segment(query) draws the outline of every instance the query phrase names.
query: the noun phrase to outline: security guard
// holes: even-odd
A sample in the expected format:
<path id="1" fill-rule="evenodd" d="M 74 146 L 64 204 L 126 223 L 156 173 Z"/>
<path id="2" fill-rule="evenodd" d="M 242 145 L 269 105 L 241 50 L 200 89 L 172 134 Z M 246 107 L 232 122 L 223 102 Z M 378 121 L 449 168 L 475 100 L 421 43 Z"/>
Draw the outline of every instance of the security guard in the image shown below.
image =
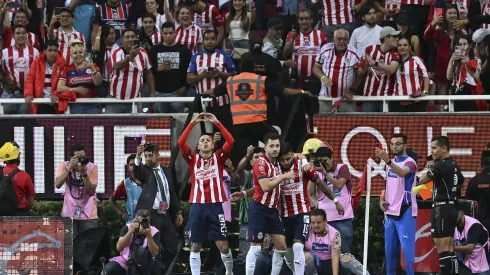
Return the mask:
<path id="1" fill-rule="evenodd" d="M 265 134 L 274 130 L 268 125 L 267 109 L 267 101 L 269 96 L 289 96 L 301 94 L 311 95 L 308 91 L 286 88 L 282 86 L 267 76 L 260 76 L 256 70 L 255 62 L 249 62 L 255 60 L 264 61 L 262 54 L 254 54 L 252 53 L 242 60 L 241 73 L 237 75 L 230 77 L 224 82 L 213 89 L 206 92 L 209 95 L 220 96 L 228 94 L 230 99 L 230 109 L 233 121 L 235 137 L 235 145 L 233 149 L 231 158 L 233 163 L 237 163 L 246 152 L 249 145 L 257 146 L 259 142 Z M 257 53 L 261 51 L 261 45 L 254 45 L 254 49 Z"/>
<path id="2" fill-rule="evenodd" d="M 471 179 L 468 184 L 465 196 L 465 198 L 469 200 L 473 200 L 478 202 L 479 214 L 479 220 L 482 225 L 486 228 L 490 228 L 490 149 L 488 150 L 483 150 L 481 156 L 481 162 L 482 172 Z"/>

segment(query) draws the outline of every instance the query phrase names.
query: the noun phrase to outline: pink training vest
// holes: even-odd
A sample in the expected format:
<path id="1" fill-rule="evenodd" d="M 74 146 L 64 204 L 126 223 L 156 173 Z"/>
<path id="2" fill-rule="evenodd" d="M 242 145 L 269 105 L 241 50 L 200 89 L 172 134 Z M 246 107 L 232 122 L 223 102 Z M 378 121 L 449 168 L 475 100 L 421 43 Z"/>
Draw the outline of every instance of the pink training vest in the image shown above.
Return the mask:
<path id="1" fill-rule="evenodd" d="M 71 186 L 72 190 L 73 196 L 71 195 L 69 186 L 65 185 L 64 198 L 64 202 L 62 211 L 61 216 L 66 217 L 72 217 L 77 220 L 87 220 L 91 218 L 90 216 L 93 208 L 93 204 L 97 202 L 97 198 L 95 194 L 91 196 L 84 190 L 82 195 L 80 199 L 75 199 L 80 196 L 79 190 L 83 189 L 75 186 Z M 97 166 L 93 163 L 87 163 L 87 174 L 91 173 L 92 169 Z M 81 207 L 80 218 L 75 218 L 76 206 L 78 203 Z M 73 174 L 79 176 L 78 172 L 71 172 L 68 180 L 69 182 Z M 64 162 L 68 166 L 69 162 Z"/>
<path id="2" fill-rule="evenodd" d="M 398 216 L 400 215 L 400 211 L 402 204 L 405 199 L 405 196 L 409 195 L 411 196 L 412 212 L 412 216 L 415 217 L 417 216 L 418 206 L 417 207 L 416 195 L 412 192 L 407 192 L 405 189 L 405 177 L 400 177 L 395 173 L 391 169 L 387 164 L 386 166 L 386 182 L 385 199 L 389 204 L 388 208 L 385 214 L 389 215 Z M 417 162 L 408 156 L 404 161 L 400 162 L 395 162 L 395 159 L 392 159 L 392 163 L 396 165 L 401 168 L 403 168 L 407 162 L 411 162 L 415 163 Z M 416 186 L 416 177 L 413 178 L 412 188 Z"/>
<path id="3" fill-rule="evenodd" d="M 340 204 L 344 207 L 344 216 L 340 216 L 338 213 L 334 203 L 330 199 L 324 195 L 320 189 L 317 190 L 317 208 L 325 210 L 327 217 L 328 221 L 333 221 L 351 219 L 354 217 L 352 206 L 352 194 L 350 189 L 349 191 L 348 185 L 351 185 L 350 177 L 340 190 L 335 188 L 329 181 L 328 185 L 338 200 Z M 340 168 L 346 164 L 337 164 L 336 169 L 333 173 L 328 173 L 337 179 Z M 320 179 L 324 180 L 324 175 L 318 172 Z"/>
<path id="4" fill-rule="evenodd" d="M 327 235 L 322 237 L 315 235 L 310 227 L 309 237 L 305 245 L 306 249 L 316 256 L 321 260 L 330 260 L 332 257 L 332 252 L 335 241 L 335 236 L 338 231 L 331 226 L 327 224 Z"/>
<path id="5" fill-rule="evenodd" d="M 119 256 L 109 259 L 110 262 L 114 261 L 118 263 L 126 270 L 128 269 L 126 263 L 130 256 L 130 246 L 132 242 L 133 236 L 132 236 L 129 241 L 125 248 L 121 251 L 120 256 Z M 152 226 L 150 226 L 152 236 L 153 236 L 160 231 L 159 230 Z M 146 247 L 148 246 L 148 242 L 146 238 L 145 239 L 142 247 Z M 131 224 L 129 224 L 125 226 L 129 226 Z"/>
<path id="6" fill-rule="evenodd" d="M 474 273 L 481 273 L 489 270 L 489 267 L 486 256 L 485 249 L 488 249 L 488 242 L 483 246 L 477 242 L 476 246 L 471 254 L 466 254 L 464 260 L 464 264 Z M 471 217 L 465 215 L 465 226 L 463 232 L 461 233 L 457 229 L 455 230 L 454 239 L 459 241 L 463 240 L 467 240 L 468 236 L 468 232 L 472 225 L 477 224 L 481 224 L 479 221 Z M 483 226 L 482 226 L 484 230 L 488 233 L 487 229 Z"/>

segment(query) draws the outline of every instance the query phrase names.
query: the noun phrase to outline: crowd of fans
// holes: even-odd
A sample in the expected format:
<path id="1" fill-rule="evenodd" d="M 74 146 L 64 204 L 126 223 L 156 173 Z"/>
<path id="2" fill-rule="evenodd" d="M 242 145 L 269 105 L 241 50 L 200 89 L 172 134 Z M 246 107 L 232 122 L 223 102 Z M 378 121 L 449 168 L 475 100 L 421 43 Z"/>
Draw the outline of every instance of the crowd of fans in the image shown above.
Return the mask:
<path id="1" fill-rule="evenodd" d="M 1 58 L 3 98 L 25 98 L 26 104 L 3 104 L 4 114 L 20 114 L 33 113 L 48 114 L 63 113 L 69 104 L 72 114 L 131 113 L 131 104 L 76 104 L 76 98 L 110 97 L 123 101 L 138 97 L 193 97 L 204 94 L 237 73 L 243 72 L 242 66 L 248 58 L 253 61 L 252 71 L 274 79 L 283 86 L 302 89 L 313 94 L 331 97 L 333 101 L 322 101 L 313 108 L 305 108 L 308 114 L 349 111 L 382 112 L 381 101 L 362 101 L 363 97 L 408 95 L 414 98 L 428 94 L 445 95 L 478 95 L 487 90 L 487 35 L 490 18 L 487 14 L 488 1 L 407 0 L 313 1 L 288 0 L 275 3 L 239 0 L 224 1 L 186 0 L 182 1 L 154 0 L 140 1 L 124 0 L 20 1 L 0 1 L 0 34 L 3 40 L 3 49 Z M 416 112 L 447 109 L 447 101 L 416 101 L 391 102 L 390 110 Z M 138 105 L 138 112 L 168 113 L 185 111 L 190 106 L 180 102 L 163 102 L 149 105 Z M 487 101 L 459 101 L 455 106 L 456 111 L 488 110 Z M 212 113 L 219 114 L 231 102 L 227 94 L 215 97 L 207 105 Z M 257 52 L 268 53 L 273 59 L 266 70 L 262 67 L 264 59 L 256 57 Z M 50 98 L 51 104 L 32 104 L 34 98 Z M 274 104 L 289 106 L 282 99 Z"/>

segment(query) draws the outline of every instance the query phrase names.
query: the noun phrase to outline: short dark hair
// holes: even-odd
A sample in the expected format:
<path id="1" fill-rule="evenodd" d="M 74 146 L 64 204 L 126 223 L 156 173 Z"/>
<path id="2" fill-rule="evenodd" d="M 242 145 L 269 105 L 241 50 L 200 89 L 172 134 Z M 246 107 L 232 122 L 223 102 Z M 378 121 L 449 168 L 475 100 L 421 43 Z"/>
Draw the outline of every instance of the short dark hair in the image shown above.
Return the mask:
<path id="1" fill-rule="evenodd" d="M 297 17 L 299 18 L 300 13 L 305 12 L 309 14 L 309 16 L 313 18 L 313 14 L 314 15 L 312 11 L 310 9 L 306 8 L 301 8 L 297 13 Z"/>
<path id="2" fill-rule="evenodd" d="M 314 209 L 312 209 L 310 213 L 310 216 L 320 216 L 322 217 L 324 221 L 328 218 L 327 217 L 325 210 L 318 208 Z"/>
<path id="3" fill-rule="evenodd" d="M 293 152 L 294 152 L 293 146 L 288 142 L 284 142 L 281 144 L 279 156 L 285 155 L 290 153 Z"/>
<path id="4" fill-rule="evenodd" d="M 164 22 L 161 26 L 161 28 L 162 32 L 164 28 L 172 28 L 175 32 L 176 27 L 175 29 L 175 24 L 169 21 Z"/>
<path id="5" fill-rule="evenodd" d="M 157 144 L 146 144 L 144 148 L 144 152 L 148 152 L 157 153 L 159 152 L 159 145 Z"/>
<path id="6" fill-rule="evenodd" d="M 80 151 L 85 151 L 85 147 L 83 145 L 79 144 L 76 144 L 70 148 L 70 157 L 73 157 L 75 152 Z"/>
<path id="7" fill-rule="evenodd" d="M 212 133 L 206 132 L 202 132 L 199 137 L 199 138 L 206 135 L 206 136 L 210 136 L 212 140 L 213 138 L 214 140 L 214 134 Z"/>
<path id="8" fill-rule="evenodd" d="M 369 13 L 371 9 L 375 9 L 375 7 L 371 4 L 367 4 L 365 5 L 361 8 L 361 9 L 359 13 L 361 17 L 365 16 L 365 15 L 369 14 Z"/>
<path id="9" fill-rule="evenodd" d="M 152 22 L 156 22 L 156 18 L 155 15 L 154 15 L 150 13 L 144 13 L 141 17 L 141 24 L 143 24 L 143 20 L 146 18 L 150 18 L 154 21 Z"/>
<path id="10" fill-rule="evenodd" d="M 145 218 L 150 216 L 150 215 L 149 211 L 144 209 L 141 209 L 137 211 L 135 215 L 135 217 L 138 216 Z"/>
<path id="11" fill-rule="evenodd" d="M 136 35 L 137 33 L 134 29 L 130 28 L 126 29 L 124 29 L 121 34 L 122 37 L 124 37 L 124 35 L 128 32 L 132 32 Z"/>
<path id="12" fill-rule="evenodd" d="M 27 29 L 26 26 L 20 25 L 15 25 L 12 29 L 12 34 L 15 34 L 16 29 L 21 28 L 23 28 L 27 33 Z"/>
<path id="13" fill-rule="evenodd" d="M 23 9 L 19 9 L 13 14 L 12 18 L 12 22 L 13 20 L 17 14 L 21 13 L 25 14 L 28 19 L 30 19 L 29 13 L 25 10 Z"/>
<path id="14" fill-rule="evenodd" d="M 280 140 L 280 135 L 276 133 L 272 132 L 265 134 L 263 138 L 263 143 L 266 144 L 267 144 L 269 140 Z"/>
<path id="15" fill-rule="evenodd" d="M 403 142 L 404 143 L 406 144 L 408 139 L 407 136 L 401 133 L 396 133 L 392 135 L 392 138 L 402 138 Z"/>
<path id="16" fill-rule="evenodd" d="M 442 147 L 446 147 L 449 152 L 450 150 L 450 142 L 448 138 L 449 137 L 443 136 L 438 136 L 433 138 L 432 138 L 431 142 L 437 142 L 438 146 Z"/>
<path id="17" fill-rule="evenodd" d="M 265 152 L 264 148 L 260 147 L 255 147 L 253 151 L 253 154 L 261 153 L 265 154 Z"/>
<path id="18" fill-rule="evenodd" d="M 128 166 L 130 161 L 135 159 L 136 158 L 136 154 L 133 154 L 129 155 L 127 159 L 126 163 Z"/>
<path id="19" fill-rule="evenodd" d="M 213 33 L 217 39 L 218 34 L 216 33 L 218 32 L 213 29 L 209 29 L 203 32 L 203 38 L 208 34 Z"/>
<path id="20" fill-rule="evenodd" d="M 51 46 L 53 46 L 57 48 L 59 48 L 59 45 L 57 41 L 55 40 L 47 40 L 45 46 L 46 44 L 46 49 Z"/>

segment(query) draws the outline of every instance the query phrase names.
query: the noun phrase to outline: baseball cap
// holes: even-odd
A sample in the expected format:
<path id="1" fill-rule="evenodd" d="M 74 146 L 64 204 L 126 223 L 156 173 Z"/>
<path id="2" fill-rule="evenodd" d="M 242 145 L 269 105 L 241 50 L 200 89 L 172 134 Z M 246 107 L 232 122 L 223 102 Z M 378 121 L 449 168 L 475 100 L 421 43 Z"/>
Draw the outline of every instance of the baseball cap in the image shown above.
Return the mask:
<path id="1" fill-rule="evenodd" d="M 472 39 L 475 43 L 480 43 L 486 36 L 490 34 L 490 30 L 479 28 L 481 29 L 476 30 L 473 34 Z"/>
<path id="2" fill-rule="evenodd" d="M 72 9 L 68 7 L 61 7 L 60 10 L 62 12 L 69 12 L 73 17 L 74 15 L 74 13 Z"/>
<path id="3" fill-rule="evenodd" d="M 284 25 L 283 20 L 279 17 L 275 16 L 277 17 L 270 18 L 268 21 L 267 26 L 269 28 L 279 28 L 284 27 Z"/>
<path id="4" fill-rule="evenodd" d="M 191 6 L 197 3 L 199 1 L 197 0 L 184 0 L 183 3 L 184 5 Z"/>
<path id="5" fill-rule="evenodd" d="M 401 14 L 397 16 L 396 21 L 397 24 L 403 26 L 409 25 L 410 21 L 409 14 L 407 13 L 401 13 Z"/>
<path id="6" fill-rule="evenodd" d="M 386 27 L 383 27 L 380 33 L 380 39 L 386 38 L 385 37 L 390 35 L 392 36 L 396 36 L 400 34 L 402 32 L 398 31 L 397 31 L 393 28 L 388 26 L 384 26 Z"/>
<path id="7" fill-rule="evenodd" d="M 0 149 L 0 162 L 3 162 L 16 159 L 19 157 L 20 153 L 20 151 L 18 147 L 13 144 L 15 143 L 10 142 L 6 142 Z"/>

